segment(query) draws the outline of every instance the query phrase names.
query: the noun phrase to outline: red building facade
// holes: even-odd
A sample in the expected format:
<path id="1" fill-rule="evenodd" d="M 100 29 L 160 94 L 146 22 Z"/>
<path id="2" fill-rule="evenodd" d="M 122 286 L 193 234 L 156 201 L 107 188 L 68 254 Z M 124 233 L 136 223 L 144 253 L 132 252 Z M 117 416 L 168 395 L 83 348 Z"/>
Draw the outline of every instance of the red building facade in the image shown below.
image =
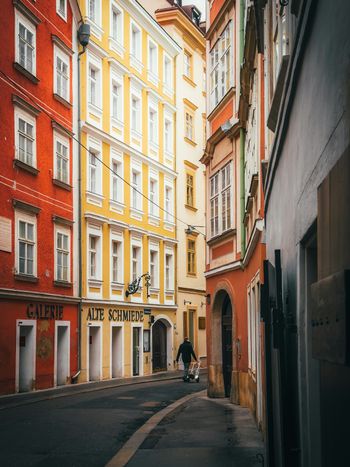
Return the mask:
<path id="1" fill-rule="evenodd" d="M 0 312 L 1 316 L 0 339 L 0 360 L 8 363 L 0 366 L 0 394 L 46 388 L 67 383 L 77 370 L 78 304 L 73 243 L 74 226 L 73 193 L 73 143 L 71 137 L 74 131 L 73 106 L 75 95 L 73 80 L 75 37 L 79 11 L 75 3 L 65 0 L 48 2 L 40 0 L 34 3 L 26 0 L 6 0 L 2 5 L 2 14 L 0 20 L 0 39 L 4 46 L 0 59 L 1 124 L 0 128 L 3 156 L 0 162 Z"/>
<path id="2" fill-rule="evenodd" d="M 246 2 L 214 0 L 208 3 L 207 47 L 208 77 L 208 139 L 204 155 L 201 160 L 206 167 L 207 187 L 207 264 L 206 272 L 207 296 L 207 338 L 209 381 L 208 396 L 215 397 L 229 396 L 231 401 L 251 408 L 259 423 L 263 423 L 263 401 L 262 394 L 263 378 L 262 355 L 263 343 L 260 322 L 260 284 L 266 247 L 262 244 L 263 218 L 263 204 L 261 170 L 261 161 L 264 157 L 263 114 L 256 111 L 263 108 L 263 61 L 257 52 L 252 11 L 245 12 Z"/>

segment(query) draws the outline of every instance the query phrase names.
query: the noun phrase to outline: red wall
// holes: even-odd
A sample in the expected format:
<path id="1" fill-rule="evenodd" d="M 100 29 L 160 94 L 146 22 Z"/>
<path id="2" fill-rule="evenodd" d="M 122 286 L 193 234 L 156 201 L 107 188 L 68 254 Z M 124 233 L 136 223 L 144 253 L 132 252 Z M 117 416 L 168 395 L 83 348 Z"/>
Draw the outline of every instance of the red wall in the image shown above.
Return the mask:
<path id="1" fill-rule="evenodd" d="M 12 253 L 0 251 L 0 287 L 69 295 L 74 294 L 72 289 L 53 286 L 54 272 L 54 225 L 51 217 L 55 215 L 73 220 L 72 193 L 52 183 L 54 162 L 53 133 L 51 119 L 42 112 L 36 119 L 36 155 L 39 174 L 35 176 L 21 169 L 12 167 L 15 154 L 14 108 L 11 98 L 13 93 L 33 104 L 29 97 L 47 110 L 57 122 L 61 122 L 67 129 L 72 129 L 72 109 L 67 108 L 53 97 L 53 54 L 54 48 L 51 35 L 58 35 L 70 48 L 72 33 L 72 12 L 68 3 L 68 21 L 66 22 L 56 14 L 56 1 L 39 0 L 35 3 L 23 0 L 23 3 L 42 21 L 36 28 L 36 76 L 41 81 L 37 84 L 32 83 L 29 79 L 13 68 L 15 57 L 15 11 L 12 0 L 1 1 L 2 11 L 0 18 L 0 41 L 4 46 L 0 55 L 0 70 L 6 73 L 16 84 L 11 87 L 7 80 L 0 79 L 1 106 L 0 111 L 0 138 L 2 150 L 0 161 L 0 215 L 12 219 Z M 37 250 L 39 282 L 36 284 L 15 280 L 13 269 L 15 265 L 14 248 L 14 210 L 11 199 L 17 199 L 39 207 L 41 210 L 37 217 L 37 231 L 38 239 Z M 70 175 L 72 184 L 72 161 L 73 157 L 71 144 L 70 159 Z M 71 81 L 70 98 L 72 102 L 72 78 Z M 24 90 L 23 94 L 18 86 Z M 71 259 L 73 265 L 73 253 Z"/>
<path id="2" fill-rule="evenodd" d="M 29 301 L 0 301 L 1 316 L 0 339 L 0 394 L 7 394 L 15 391 L 16 359 L 16 319 L 23 320 L 28 319 L 27 312 L 27 304 L 37 302 L 28 300 Z M 37 319 L 36 344 L 36 380 L 35 389 L 45 389 L 53 386 L 54 382 L 54 348 L 55 320 Z M 78 309 L 77 305 L 63 304 L 63 321 L 70 321 L 70 373 L 72 377 L 77 371 L 77 354 L 78 336 L 77 332 L 78 324 Z M 49 299 L 46 303 L 52 303 Z"/>
<path id="3" fill-rule="evenodd" d="M 220 11 L 225 1 L 226 0 L 214 0 L 212 4 L 212 6 L 210 10 L 210 23 L 211 25 Z"/>

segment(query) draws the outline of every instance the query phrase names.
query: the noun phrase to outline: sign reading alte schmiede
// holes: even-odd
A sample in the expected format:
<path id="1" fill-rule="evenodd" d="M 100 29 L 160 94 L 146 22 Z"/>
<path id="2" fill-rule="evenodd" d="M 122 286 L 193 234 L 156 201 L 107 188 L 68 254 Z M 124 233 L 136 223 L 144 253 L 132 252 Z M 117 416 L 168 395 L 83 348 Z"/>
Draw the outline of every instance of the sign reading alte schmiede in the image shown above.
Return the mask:
<path id="1" fill-rule="evenodd" d="M 103 321 L 106 319 L 110 321 L 142 322 L 144 319 L 144 311 L 118 309 L 110 308 L 106 310 L 102 307 L 96 308 L 98 307 L 89 307 L 87 315 L 87 321 Z"/>

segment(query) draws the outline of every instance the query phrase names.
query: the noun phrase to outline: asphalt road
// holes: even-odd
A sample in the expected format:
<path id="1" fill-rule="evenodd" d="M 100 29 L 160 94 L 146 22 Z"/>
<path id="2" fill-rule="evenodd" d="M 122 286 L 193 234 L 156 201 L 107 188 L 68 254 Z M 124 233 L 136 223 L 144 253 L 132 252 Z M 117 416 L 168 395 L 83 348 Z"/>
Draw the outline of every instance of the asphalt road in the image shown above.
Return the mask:
<path id="1" fill-rule="evenodd" d="M 206 387 L 206 381 L 204 376 L 199 383 L 184 383 L 180 380 L 160 381 L 101 390 L 82 394 L 77 394 L 17 407 L 0 410 L 0 466 L 5 467 L 38 466 L 42 467 L 91 466 L 104 466 L 116 453 L 134 432 L 159 410 L 185 395 L 202 390 Z"/>

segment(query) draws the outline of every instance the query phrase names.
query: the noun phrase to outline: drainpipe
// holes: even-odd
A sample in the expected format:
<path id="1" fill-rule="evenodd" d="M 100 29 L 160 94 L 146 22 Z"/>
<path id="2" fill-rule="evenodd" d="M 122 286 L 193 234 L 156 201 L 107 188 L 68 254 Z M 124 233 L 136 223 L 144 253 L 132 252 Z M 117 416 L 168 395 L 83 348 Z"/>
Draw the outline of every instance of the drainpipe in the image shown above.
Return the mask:
<path id="1" fill-rule="evenodd" d="M 244 168 L 245 160 L 245 131 L 242 127 L 240 130 L 240 200 L 241 222 L 241 248 L 242 260 L 245 253 L 246 243 L 246 239 L 244 223 L 245 201 L 245 166 Z M 245 0 L 240 0 L 240 61 L 240 69 L 242 69 L 243 62 L 244 48 L 244 30 L 245 8 Z"/>
<path id="2" fill-rule="evenodd" d="M 77 373 L 72 377 L 72 381 L 75 383 L 81 372 L 81 338 L 82 328 L 81 330 L 82 323 L 81 319 L 82 305 L 82 217 L 81 219 L 82 214 L 81 197 L 82 193 L 81 184 L 81 84 L 80 63 L 81 55 L 85 53 L 89 41 L 90 33 L 90 26 L 86 24 L 82 23 L 79 28 L 78 33 L 78 39 L 83 48 L 78 54 L 77 64 L 78 66 L 77 78 L 78 84 L 78 101 L 77 105 L 78 109 L 78 180 L 78 244 L 79 278 L 79 287 L 78 291 L 80 302 L 79 301 L 78 324 L 78 366 Z"/>

